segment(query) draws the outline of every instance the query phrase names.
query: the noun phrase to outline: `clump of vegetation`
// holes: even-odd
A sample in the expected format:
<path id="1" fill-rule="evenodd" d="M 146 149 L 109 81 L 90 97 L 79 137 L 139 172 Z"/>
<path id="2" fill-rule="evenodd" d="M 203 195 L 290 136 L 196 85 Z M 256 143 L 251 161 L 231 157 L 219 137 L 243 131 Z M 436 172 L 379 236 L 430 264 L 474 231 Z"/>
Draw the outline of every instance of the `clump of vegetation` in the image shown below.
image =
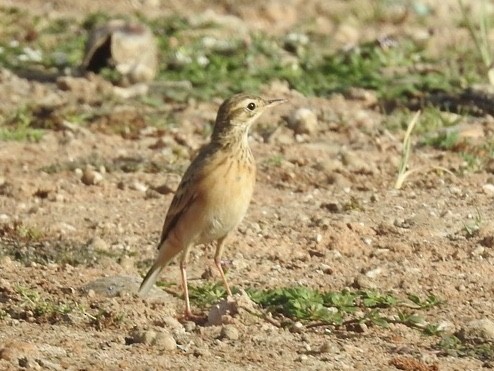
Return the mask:
<path id="1" fill-rule="evenodd" d="M 399 323 L 422 330 L 427 333 L 436 333 L 437 326 L 427 323 L 423 317 L 417 313 L 421 310 L 426 310 L 437 306 L 443 303 L 433 295 L 429 295 L 424 299 L 412 294 L 408 295 L 407 300 L 402 300 L 393 295 L 370 290 L 359 291 L 325 292 L 305 287 L 286 287 L 288 288 L 269 289 L 261 290 L 251 289 L 245 290 L 251 299 L 267 312 L 284 319 L 291 323 L 295 321 L 304 321 L 308 327 L 328 325 L 338 327 L 359 324 L 386 326 L 391 323 Z M 226 295 L 225 289 L 219 284 L 207 283 L 201 286 L 191 286 L 190 291 L 190 298 L 197 305 L 203 308 L 217 302 Z"/>

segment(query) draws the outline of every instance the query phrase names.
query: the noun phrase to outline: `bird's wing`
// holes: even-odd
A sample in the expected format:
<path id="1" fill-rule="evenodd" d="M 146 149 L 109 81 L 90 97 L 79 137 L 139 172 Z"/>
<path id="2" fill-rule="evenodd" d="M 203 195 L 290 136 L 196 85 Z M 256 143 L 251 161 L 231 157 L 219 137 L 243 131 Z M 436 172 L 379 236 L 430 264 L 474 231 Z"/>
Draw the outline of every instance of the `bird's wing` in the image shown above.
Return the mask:
<path id="1" fill-rule="evenodd" d="M 205 163 L 211 161 L 210 154 L 216 150 L 214 146 L 209 145 L 202 148 L 198 155 L 194 160 L 186 171 L 178 187 L 167 213 L 163 227 L 158 250 L 171 231 L 177 224 L 180 219 L 191 206 L 199 196 L 197 184 L 204 178 Z"/>
<path id="2" fill-rule="evenodd" d="M 191 185 L 196 178 L 192 173 L 191 176 L 184 176 L 177 190 L 167 213 L 163 227 L 160 242 L 158 245 L 158 249 L 167 237 L 170 232 L 178 222 L 183 214 L 187 211 L 194 202 L 197 197 L 197 194 Z"/>

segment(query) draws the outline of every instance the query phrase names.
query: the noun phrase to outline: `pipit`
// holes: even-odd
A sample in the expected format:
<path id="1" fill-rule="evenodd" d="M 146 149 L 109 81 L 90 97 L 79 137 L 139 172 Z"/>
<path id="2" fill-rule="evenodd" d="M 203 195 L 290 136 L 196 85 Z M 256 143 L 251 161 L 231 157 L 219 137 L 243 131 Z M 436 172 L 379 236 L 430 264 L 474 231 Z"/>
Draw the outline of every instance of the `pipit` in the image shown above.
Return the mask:
<path id="1" fill-rule="evenodd" d="M 139 295 L 144 295 L 150 290 L 164 267 L 177 255 L 181 252 L 180 263 L 181 276 L 185 302 L 185 317 L 192 317 L 188 291 L 186 269 L 190 250 L 193 246 L 216 241 L 216 248 L 214 262 L 221 276 L 228 295 L 232 295 L 222 267 L 221 260 L 227 235 L 236 228 L 246 214 L 253 192 L 255 183 L 256 165 L 248 143 L 248 134 L 251 126 L 267 108 L 283 103 L 285 99 L 265 100 L 256 96 L 237 94 L 224 101 L 218 111 L 210 143 L 203 147 L 187 169 L 175 194 L 166 216 L 158 248 L 159 252 L 157 258 L 145 277 L 139 289 Z"/>

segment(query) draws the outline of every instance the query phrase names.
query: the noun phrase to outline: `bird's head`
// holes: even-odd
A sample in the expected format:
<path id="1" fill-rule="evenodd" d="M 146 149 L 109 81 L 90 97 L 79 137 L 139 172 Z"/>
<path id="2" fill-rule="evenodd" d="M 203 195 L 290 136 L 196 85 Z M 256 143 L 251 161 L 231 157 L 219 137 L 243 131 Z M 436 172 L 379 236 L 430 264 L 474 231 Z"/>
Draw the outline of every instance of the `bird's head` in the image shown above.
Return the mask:
<path id="1" fill-rule="evenodd" d="M 218 138 L 225 138 L 229 136 L 234 136 L 238 138 L 246 137 L 250 127 L 261 115 L 267 109 L 287 101 L 284 99 L 276 99 L 266 100 L 258 96 L 242 94 L 236 94 L 224 101 L 220 107 L 217 116 L 213 133 L 213 139 Z"/>

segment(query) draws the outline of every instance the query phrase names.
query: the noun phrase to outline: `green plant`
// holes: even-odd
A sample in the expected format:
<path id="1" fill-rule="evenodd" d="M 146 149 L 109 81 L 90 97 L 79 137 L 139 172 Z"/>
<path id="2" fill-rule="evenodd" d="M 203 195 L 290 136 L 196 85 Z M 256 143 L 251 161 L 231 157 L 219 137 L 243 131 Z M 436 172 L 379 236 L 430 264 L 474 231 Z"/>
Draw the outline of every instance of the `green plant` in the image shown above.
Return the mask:
<path id="1" fill-rule="evenodd" d="M 450 335 L 444 335 L 436 345 L 436 348 L 442 351 L 446 355 L 460 357 L 471 357 L 479 359 L 483 361 L 491 362 L 494 361 L 494 343 L 477 343 L 465 341 L 454 335 L 448 334 Z"/>
<path id="2" fill-rule="evenodd" d="M 409 295 L 409 302 L 401 300 L 391 294 L 368 290 L 352 292 L 347 290 L 340 292 L 325 292 L 298 286 L 271 290 L 257 290 L 251 289 L 247 290 L 248 295 L 265 310 L 270 313 L 287 318 L 293 321 L 305 321 L 308 327 L 327 325 L 338 327 L 358 323 L 386 326 L 390 323 L 399 323 L 431 333 L 435 326 L 427 323 L 424 318 L 409 310 L 426 310 L 442 304 L 434 295 L 430 295 L 425 299 L 421 299 L 416 295 Z"/>
<path id="3" fill-rule="evenodd" d="M 9 141 L 39 141 L 43 135 L 43 130 L 32 127 L 33 119 L 32 111 L 29 107 L 25 106 L 18 109 L 2 123 L 0 123 L 0 140 Z"/>
<path id="4" fill-rule="evenodd" d="M 217 302 L 226 296 L 226 291 L 223 285 L 218 283 L 206 283 L 200 286 L 189 285 L 189 296 L 190 300 L 194 302 L 198 306 L 203 308 L 211 305 Z"/>
<path id="5" fill-rule="evenodd" d="M 404 136 L 401 157 L 398 169 L 398 173 L 396 181 L 394 185 L 394 189 L 401 189 L 406 179 L 412 174 L 418 172 L 425 172 L 433 170 L 439 170 L 447 173 L 453 176 L 455 175 L 452 172 L 445 168 L 440 166 L 424 166 L 416 168 L 409 168 L 409 163 L 411 151 L 411 136 L 420 116 L 421 111 L 417 111 L 409 123 L 406 131 Z"/>
<path id="6" fill-rule="evenodd" d="M 471 237 L 475 236 L 480 229 L 481 226 L 483 222 L 483 219 L 479 209 L 477 207 L 476 214 L 471 221 L 467 222 L 464 223 L 464 228 L 466 236 L 470 238 Z"/>
<path id="7" fill-rule="evenodd" d="M 478 17 L 478 22 L 474 22 L 471 18 L 475 17 L 470 9 L 468 9 L 463 0 L 458 0 L 458 2 L 463 19 L 463 21 L 474 43 L 476 51 L 478 54 L 483 64 L 487 76 L 490 83 L 494 85 L 494 73 L 493 66 L 494 50 L 491 45 L 492 44 L 489 38 L 489 35 L 491 31 L 490 14 L 487 10 L 487 0 L 480 0 L 480 10 L 476 16 Z"/>

